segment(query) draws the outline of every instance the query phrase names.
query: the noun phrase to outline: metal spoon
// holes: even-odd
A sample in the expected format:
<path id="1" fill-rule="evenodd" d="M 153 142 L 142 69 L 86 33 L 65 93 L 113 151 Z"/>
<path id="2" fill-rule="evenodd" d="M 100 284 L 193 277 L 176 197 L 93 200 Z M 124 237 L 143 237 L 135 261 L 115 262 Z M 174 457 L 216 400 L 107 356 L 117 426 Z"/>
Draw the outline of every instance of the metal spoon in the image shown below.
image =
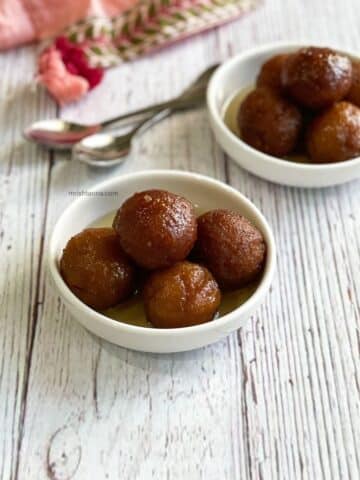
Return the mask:
<path id="1" fill-rule="evenodd" d="M 131 130 L 125 134 L 117 136 L 107 133 L 102 133 L 91 135 L 83 139 L 72 147 L 73 157 L 89 165 L 99 167 L 111 167 L 123 163 L 131 148 L 133 138 L 138 134 L 144 132 L 156 123 L 170 115 L 173 110 L 169 108 L 155 114 L 151 117 L 144 120 Z"/>
<path id="2" fill-rule="evenodd" d="M 60 119 L 52 119 L 37 121 L 24 130 L 24 135 L 27 140 L 40 144 L 49 148 L 58 149 L 69 149 L 83 138 L 98 132 L 103 128 L 115 123 L 127 121 L 127 124 L 132 123 L 136 120 L 147 118 L 158 112 L 168 108 L 175 109 L 188 107 L 196 104 L 203 100 L 205 88 L 212 74 L 219 65 L 216 64 L 206 70 L 179 96 L 171 100 L 147 107 L 113 118 L 101 123 L 87 126 Z"/>

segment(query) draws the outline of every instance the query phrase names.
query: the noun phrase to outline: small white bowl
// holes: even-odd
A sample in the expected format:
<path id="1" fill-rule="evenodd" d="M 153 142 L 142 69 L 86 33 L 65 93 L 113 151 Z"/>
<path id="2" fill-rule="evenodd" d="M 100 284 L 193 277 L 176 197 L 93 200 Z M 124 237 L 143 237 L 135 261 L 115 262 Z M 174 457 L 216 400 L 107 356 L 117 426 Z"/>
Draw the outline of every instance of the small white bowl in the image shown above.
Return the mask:
<path id="1" fill-rule="evenodd" d="M 252 173 L 258 176 L 273 182 L 291 186 L 304 187 L 324 187 L 344 183 L 348 181 L 360 178 L 360 157 L 343 162 L 324 164 L 303 164 L 280 159 L 263 153 L 251 147 L 234 134 L 226 125 L 223 119 L 224 111 L 230 99 L 240 90 L 255 84 L 256 78 L 262 64 L 273 55 L 294 51 L 307 45 L 301 44 L 278 43 L 262 46 L 242 53 L 227 61 L 216 70 L 208 86 L 207 101 L 211 126 L 218 142 L 226 153 L 241 166 Z M 355 58 L 360 58 L 353 52 L 343 51 L 341 52 Z M 331 47 L 339 51 L 337 47 Z"/>
<path id="2" fill-rule="evenodd" d="M 196 174 L 177 171 L 155 170 L 120 176 L 100 184 L 90 191 L 102 193 L 85 196 L 73 202 L 62 214 L 55 227 L 50 241 L 48 262 L 51 274 L 60 295 L 74 317 L 86 328 L 95 334 L 117 345 L 141 351 L 163 353 L 185 351 L 200 347 L 216 341 L 242 326 L 260 305 L 269 289 L 274 272 L 276 260 L 274 239 L 269 225 L 258 209 L 246 198 L 236 190 L 214 179 Z M 234 209 L 250 219 L 263 233 L 267 246 L 267 257 L 264 272 L 257 289 L 247 301 L 230 313 L 216 320 L 196 326 L 174 329 L 158 329 L 135 326 L 110 319 L 85 305 L 73 294 L 64 282 L 59 271 L 59 261 L 63 249 L 70 238 L 103 216 L 119 208 L 123 201 L 135 192 L 154 188 L 165 189 L 183 196 L 205 209 L 224 208 Z"/>

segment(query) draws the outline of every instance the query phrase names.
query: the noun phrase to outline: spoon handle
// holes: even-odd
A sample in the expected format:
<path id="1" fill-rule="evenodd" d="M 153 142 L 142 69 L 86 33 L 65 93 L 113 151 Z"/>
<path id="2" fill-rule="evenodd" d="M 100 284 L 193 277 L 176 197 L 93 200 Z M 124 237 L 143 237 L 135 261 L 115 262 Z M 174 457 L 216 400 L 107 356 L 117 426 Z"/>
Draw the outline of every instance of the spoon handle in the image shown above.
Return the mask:
<path id="1" fill-rule="evenodd" d="M 216 69 L 218 68 L 219 64 L 214 64 L 208 68 L 180 95 L 168 101 L 163 102 L 134 111 L 112 118 L 101 123 L 101 127 L 105 127 L 114 123 L 127 121 L 131 120 L 131 124 L 137 121 L 141 121 L 144 116 L 151 116 L 157 112 L 168 108 L 177 109 L 187 108 L 195 105 L 201 102 L 205 99 L 206 91 L 209 80 Z"/>
<path id="2" fill-rule="evenodd" d="M 155 113 L 134 127 L 130 134 L 132 138 L 133 137 L 138 134 L 142 134 L 154 125 L 170 115 L 173 111 L 173 109 L 171 108 L 165 108 Z"/>
<path id="3" fill-rule="evenodd" d="M 158 112 L 165 110 L 169 108 L 174 109 L 183 109 L 188 108 L 202 102 L 204 99 L 205 94 L 205 90 L 200 90 L 193 95 L 186 98 L 178 98 L 174 99 L 147 107 L 115 117 L 101 123 L 101 127 L 105 127 L 110 125 L 114 123 L 121 122 L 131 119 L 132 123 L 139 117 L 144 117 L 145 114 L 147 119 L 150 114 L 151 118 L 154 115 Z"/>

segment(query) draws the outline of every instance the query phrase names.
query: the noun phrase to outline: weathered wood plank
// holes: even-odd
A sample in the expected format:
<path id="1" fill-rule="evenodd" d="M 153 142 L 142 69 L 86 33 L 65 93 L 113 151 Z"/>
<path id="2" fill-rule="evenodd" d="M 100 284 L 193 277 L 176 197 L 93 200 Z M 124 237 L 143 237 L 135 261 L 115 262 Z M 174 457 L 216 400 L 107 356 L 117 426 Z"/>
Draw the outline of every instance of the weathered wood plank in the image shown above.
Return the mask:
<path id="1" fill-rule="evenodd" d="M 28 389 L 28 375 L 30 367 L 38 308 L 38 296 L 40 267 L 39 260 L 43 254 L 43 230 L 45 222 L 49 163 L 49 155 L 33 146 L 26 145 L 21 136 L 23 127 L 37 118 L 55 114 L 55 107 L 44 96 L 33 87 L 33 48 L 25 48 L 0 55 L 1 80 L 0 85 L 0 95 L 2 102 L 0 113 L 0 158 L 1 185 L 0 192 L 0 252 L 2 271 L 0 278 L 0 303 L 1 307 L 0 328 L 1 333 L 0 368 L 0 478 L 4 479 L 15 478 L 17 468 L 18 452 L 22 436 L 25 401 Z"/>

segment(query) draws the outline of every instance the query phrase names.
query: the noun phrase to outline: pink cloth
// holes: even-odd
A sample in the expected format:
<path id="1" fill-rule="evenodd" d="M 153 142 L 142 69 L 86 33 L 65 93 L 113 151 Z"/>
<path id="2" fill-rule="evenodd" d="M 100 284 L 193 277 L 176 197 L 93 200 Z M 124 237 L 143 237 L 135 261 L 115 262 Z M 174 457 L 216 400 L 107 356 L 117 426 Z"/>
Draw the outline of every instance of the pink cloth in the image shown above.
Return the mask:
<path id="1" fill-rule="evenodd" d="M 57 34 L 66 27 L 75 22 L 89 15 L 104 15 L 113 16 L 123 11 L 137 3 L 137 0 L 0 0 L 0 50 L 2 50 Z"/>
<path id="2" fill-rule="evenodd" d="M 0 50 L 34 40 L 55 36 L 52 42 L 40 54 L 36 78 L 61 105 L 78 100 L 102 81 L 105 69 L 133 59 L 167 45 L 235 19 L 257 5 L 261 0 L 172 0 L 0 0 Z M 109 17 L 114 17 L 110 22 Z"/>

